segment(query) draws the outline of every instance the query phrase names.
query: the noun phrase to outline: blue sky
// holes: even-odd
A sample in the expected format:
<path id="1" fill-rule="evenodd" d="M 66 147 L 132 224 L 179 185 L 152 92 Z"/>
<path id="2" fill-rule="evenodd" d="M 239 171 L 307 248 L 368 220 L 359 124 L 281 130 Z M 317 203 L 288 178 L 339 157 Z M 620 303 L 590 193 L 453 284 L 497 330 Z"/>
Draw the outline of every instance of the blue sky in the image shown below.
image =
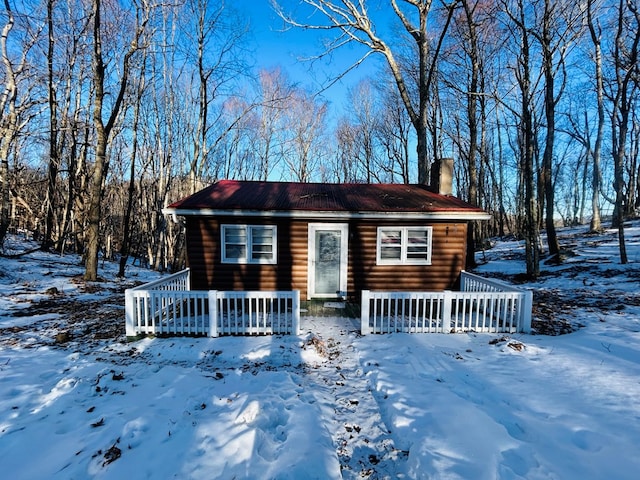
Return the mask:
<path id="1" fill-rule="evenodd" d="M 267 68 L 281 67 L 293 81 L 315 93 L 327 84 L 327 79 L 342 72 L 360 57 L 363 50 L 359 48 L 350 46 L 342 48 L 340 52 L 329 59 L 313 62 L 302 60 L 318 54 L 322 51 L 321 36 L 317 32 L 299 29 L 289 29 L 285 31 L 286 26 L 273 10 L 269 0 L 238 0 L 232 6 L 248 17 L 255 44 L 256 66 Z M 332 110 L 341 110 L 346 107 L 346 89 L 368 75 L 373 75 L 381 58 L 370 57 L 360 66 L 323 93 L 323 97 L 332 103 Z M 300 3 L 296 0 L 281 0 L 282 5 L 286 8 L 295 8 Z"/>

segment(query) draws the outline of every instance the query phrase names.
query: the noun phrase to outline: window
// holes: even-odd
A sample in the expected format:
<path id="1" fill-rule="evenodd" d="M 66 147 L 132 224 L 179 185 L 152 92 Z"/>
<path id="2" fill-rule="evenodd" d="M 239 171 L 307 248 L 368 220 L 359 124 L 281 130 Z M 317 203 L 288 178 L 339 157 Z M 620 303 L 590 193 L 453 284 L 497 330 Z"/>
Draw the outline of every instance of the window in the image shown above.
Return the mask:
<path id="1" fill-rule="evenodd" d="M 276 253 L 276 226 L 264 225 L 222 225 L 221 235 L 222 241 L 222 263 L 260 263 L 275 264 L 277 260 Z"/>
<path id="2" fill-rule="evenodd" d="M 431 247 L 432 227 L 378 227 L 377 242 L 377 264 L 386 264 L 390 265 L 407 264 L 415 265 L 422 264 L 426 265 L 431 263 Z"/>

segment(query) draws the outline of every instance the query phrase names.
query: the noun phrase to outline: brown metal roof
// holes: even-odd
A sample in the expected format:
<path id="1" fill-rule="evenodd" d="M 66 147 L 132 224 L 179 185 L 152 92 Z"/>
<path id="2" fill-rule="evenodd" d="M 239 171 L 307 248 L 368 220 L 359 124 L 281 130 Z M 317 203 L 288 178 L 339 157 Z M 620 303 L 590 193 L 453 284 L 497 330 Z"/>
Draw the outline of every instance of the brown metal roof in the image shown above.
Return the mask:
<path id="1" fill-rule="evenodd" d="M 339 184 L 221 180 L 202 190 L 169 206 L 165 212 L 181 215 L 188 214 L 195 215 L 199 212 L 203 215 L 233 211 L 256 212 L 317 212 L 356 213 L 364 214 L 373 212 L 382 213 L 457 213 L 486 218 L 487 214 L 482 210 L 472 206 L 455 197 L 440 195 L 429 190 L 427 186 L 421 185 L 389 184 Z"/>

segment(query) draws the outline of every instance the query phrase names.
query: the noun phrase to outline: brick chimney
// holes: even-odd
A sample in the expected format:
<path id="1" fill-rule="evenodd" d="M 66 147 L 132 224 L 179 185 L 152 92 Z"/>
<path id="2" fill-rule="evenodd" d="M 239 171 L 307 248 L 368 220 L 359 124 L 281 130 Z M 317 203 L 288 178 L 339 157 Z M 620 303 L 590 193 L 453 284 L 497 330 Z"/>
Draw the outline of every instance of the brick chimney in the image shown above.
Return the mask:
<path id="1" fill-rule="evenodd" d="M 453 158 L 444 158 L 440 159 L 436 159 L 431 167 L 431 172 L 430 187 L 440 194 L 449 196 L 453 194 L 452 187 L 454 168 L 454 162 Z"/>

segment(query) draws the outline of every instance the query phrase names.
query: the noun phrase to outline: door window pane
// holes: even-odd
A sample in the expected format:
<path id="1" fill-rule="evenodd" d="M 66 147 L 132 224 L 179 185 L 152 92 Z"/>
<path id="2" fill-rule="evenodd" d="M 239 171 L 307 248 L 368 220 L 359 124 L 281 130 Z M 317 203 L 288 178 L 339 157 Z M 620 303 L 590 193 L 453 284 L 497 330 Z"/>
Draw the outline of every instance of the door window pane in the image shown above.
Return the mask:
<path id="1" fill-rule="evenodd" d="M 340 269 L 341 247 L 341 231 L 324 231 L 318 230 L 315 234 L 315 252 L 316 256 L 315 269 L 315 290 L 317 294 L 335 294 L 340 288 Z"/>

